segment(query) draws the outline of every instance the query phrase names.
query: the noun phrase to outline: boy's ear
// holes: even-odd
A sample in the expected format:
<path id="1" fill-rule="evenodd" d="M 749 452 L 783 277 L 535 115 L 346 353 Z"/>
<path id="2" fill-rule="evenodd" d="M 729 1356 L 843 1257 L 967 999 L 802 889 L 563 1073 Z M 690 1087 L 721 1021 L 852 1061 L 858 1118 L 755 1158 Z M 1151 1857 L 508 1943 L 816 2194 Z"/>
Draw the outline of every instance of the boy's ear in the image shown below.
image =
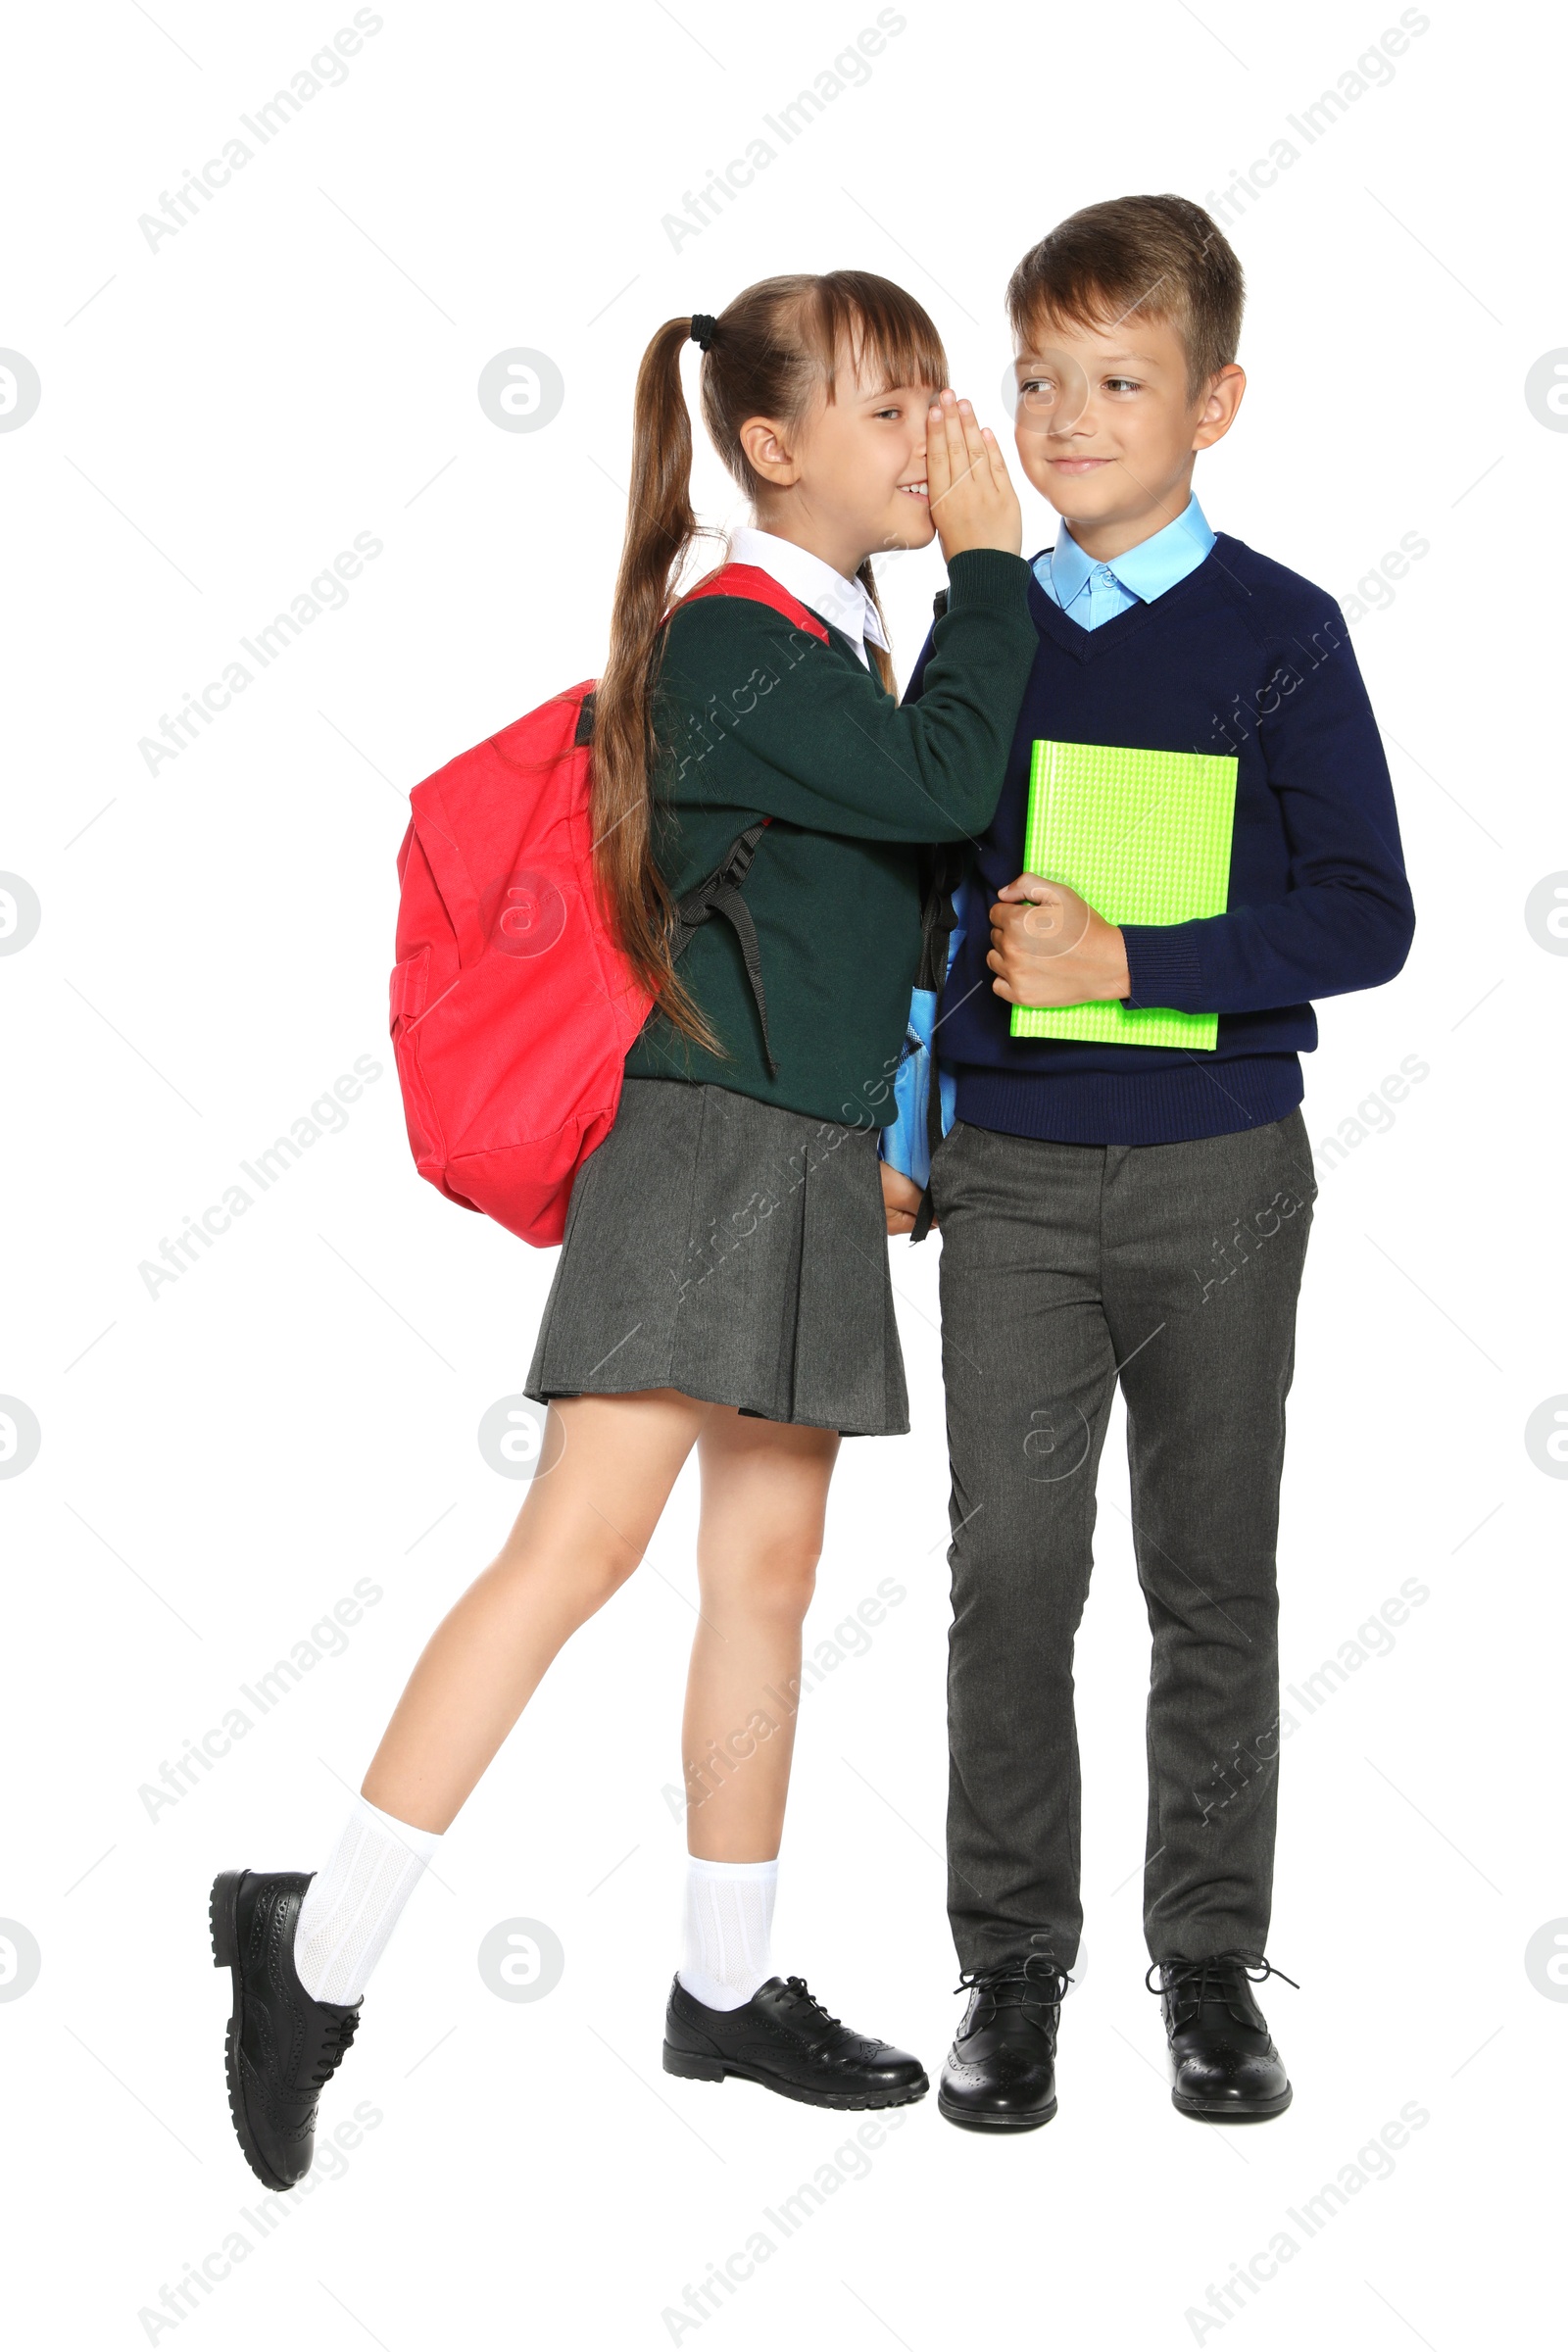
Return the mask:
<path id="1" fill-rule="evenodd" d="M 799 460 L 792 456 L 786 444 L 783 426 L 776 420 L 758 417 L 747 420 L 740 429 L 739 438 L 749 463 L 757 473 L 773 485 L 781 487 L 792 486 L 799 478 L 801 469 Z"/>
<path id="2" fill-rule="evenodd" d="M 1246 387 L 1246 373 L 1237 364 L 1228 364 L 1212 377 L 1202 403 L 1191 446 L 1196 451 L 1209 448 L 1227 433 L 1236 417 Z"/>

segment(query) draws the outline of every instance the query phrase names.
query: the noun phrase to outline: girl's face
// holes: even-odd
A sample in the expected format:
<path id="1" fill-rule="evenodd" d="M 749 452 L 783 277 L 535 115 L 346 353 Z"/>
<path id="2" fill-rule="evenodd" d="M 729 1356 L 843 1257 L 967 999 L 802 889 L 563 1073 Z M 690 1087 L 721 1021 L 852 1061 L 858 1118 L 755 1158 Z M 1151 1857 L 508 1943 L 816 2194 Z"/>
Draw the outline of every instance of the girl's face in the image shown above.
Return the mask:
<path id="1" fill-rule="evenodd" d="M 741 432 L 743 446 L 764 485 L 755 500 L 758 526 L 802 544 L 850 578 L 868 555 L 927 546 L 936 534 L 926 495 L 926 416 L 936 391 L 929 385 L 885 386 L 883 368 L 868 352 L 858 369 L 846 354 L 838 368 L 833 402 L 820 389 L 806 418 L 792 428 L 765 418 L 750 420 Z"/>

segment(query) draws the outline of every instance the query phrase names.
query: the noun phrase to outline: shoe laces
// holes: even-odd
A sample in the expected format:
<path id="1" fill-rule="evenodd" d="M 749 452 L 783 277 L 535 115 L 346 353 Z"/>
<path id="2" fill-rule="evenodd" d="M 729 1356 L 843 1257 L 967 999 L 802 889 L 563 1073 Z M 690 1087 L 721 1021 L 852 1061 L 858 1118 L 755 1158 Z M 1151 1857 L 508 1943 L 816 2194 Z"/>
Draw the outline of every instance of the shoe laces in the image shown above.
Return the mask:
<path id="1" fill-rule="evenodd" d="M 1227 1988 L 1227 1982 L 1239 1974 L 1251 1984 L 1261 1984 L 1276 1976 L 1298 1990 L 1298 1984 L 1267 1960 L 1232 1949 L 1198 1960 L 1175 1959 L 1152 1962 L 1146 1974 L 1146 1987 L 1156 1995 L 1167 1992 L 1201 2004 L 1210 1998 L 1222 1998 Z M 1163 1984 L 1152 1981 L 1162 1968 L 1168 1979 Z"/>
<path id="2" fill-rule="evenodd" d="M 788 1987 L 814 2012 L 816 2017 L 823 2025 L 833 2028 L 840 2026 L 841 2020 L 827 2012 L 824 2006 L 816 1996 L 811 1993 L 806 1980 L 802 1977 L 792 1975 L 785 1980 Z"/>
<path id="3" fill-rule="evenodd" d="M 1024 1958 L 1005 1961 L 978 1970 L 961 1972 L 956 1991 L 982 1991 L 998 2005 L 1035 2001 L 1056 2006 L 1065 1996 L 1070 1977 L 1044 1954 L 1033 1953 Z"/>
<path id="4" fill-rule="evenodd" d="M 320 2088 L 332 2078 L 353 2040 L 361 2017 L 357 2007 L 342 2017 L 328 2022 L 322 2032 L 323 2049 L 321 2061 L 312 2078 L 313 2087 Z"/>

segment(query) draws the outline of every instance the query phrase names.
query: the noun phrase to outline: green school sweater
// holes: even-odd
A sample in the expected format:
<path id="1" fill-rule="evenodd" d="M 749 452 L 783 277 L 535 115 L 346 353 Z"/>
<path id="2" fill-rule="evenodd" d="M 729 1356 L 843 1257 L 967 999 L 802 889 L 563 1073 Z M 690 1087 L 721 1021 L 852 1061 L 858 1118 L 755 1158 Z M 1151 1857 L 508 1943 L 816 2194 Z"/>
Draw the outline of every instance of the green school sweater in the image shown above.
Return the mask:
<path id="1" fill-rule="evenodd" d="M 992 821 L 1037 645 L 1022 558 L 982 549 L 953 559 L 948 612 L 936 623 L 920 701 L 902 709 L 835 630 L 826 645 L 752 600 L 712 597 L 679 610 L 666 626 L 657 710 L 653 850 L 662 879 L 677 897 L 718 866 L 736 837 L 760 816 L 769 816 L 743 889 L 758 935 L 776 1078 L 770 1075 L 738 938 L 722 915 L 697 929 L 676 968 L 727 1053 L 718 1058 L 689 1044 L 656 1008 L 625 1057 L 625 1076 L 710 1082 L 811 1117 L 880 1127 L 893 1119 L 892 1074 L 902 1054 L 921 938 L 917 845 L 977 837 Z"/>

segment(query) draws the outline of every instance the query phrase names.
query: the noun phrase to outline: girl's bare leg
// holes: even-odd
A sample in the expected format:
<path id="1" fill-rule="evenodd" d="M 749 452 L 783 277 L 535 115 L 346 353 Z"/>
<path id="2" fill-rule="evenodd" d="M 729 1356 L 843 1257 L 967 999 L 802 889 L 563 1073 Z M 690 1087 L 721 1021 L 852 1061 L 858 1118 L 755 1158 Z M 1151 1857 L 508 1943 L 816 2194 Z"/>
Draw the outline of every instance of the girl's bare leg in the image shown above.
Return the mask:
<path id="1" fill-rule="evenodd" d="M 620 1396 L 580 1396 L 550 1404 L 540 1466 L 504 1548 L 437 1627 L 415 1668 L 362 1785 L 365 1798 L 395 1819 L 428 1831 L 445 1832 L 504 1741 L 560 1647 L 628 1578 L 645 1551 L 683 1463 L 712 1416 L 731 1412 L 667 1389 Z"/>
<path id="2" fill-rule="evenodd" d="M 801 1630 L 822 1545 L 828 1489 L 840 1443 L 839 1433 L 744 1417 L 730 1406 L 714 1406 L 698 1440 L 702 1486 L 698 1555 L 702 1612 L 691 1656 L 683 1730 L 683 1753 L 688 1772 L 688 1845 L 692 1854 L 710 1862 L 770 1861 L 779 1851 L 793 1748 L 795 1690 L 801 1663 Z"/>

